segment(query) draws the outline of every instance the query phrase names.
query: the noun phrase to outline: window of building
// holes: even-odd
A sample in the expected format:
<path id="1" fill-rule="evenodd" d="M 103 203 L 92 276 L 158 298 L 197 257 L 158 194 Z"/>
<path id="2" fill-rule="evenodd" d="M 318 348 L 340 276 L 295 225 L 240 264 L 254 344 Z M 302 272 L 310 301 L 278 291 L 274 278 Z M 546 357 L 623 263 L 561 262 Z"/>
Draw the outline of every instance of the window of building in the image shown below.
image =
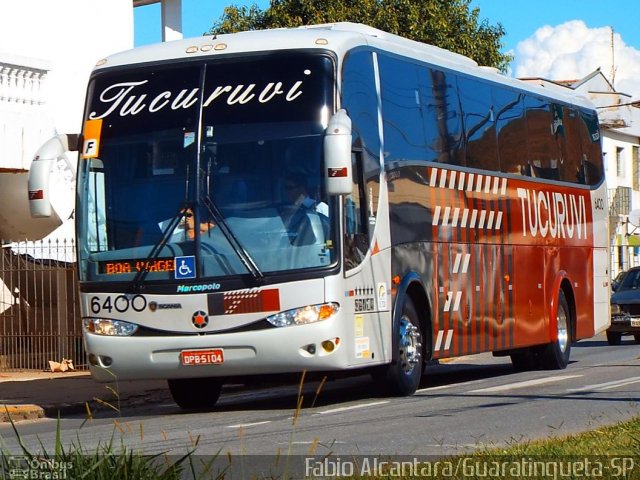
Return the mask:
<path id="1" fill-rule="evenodd" d="M 625 175 L 625 171 L 624 158 L 623 153 L 624 149 L 620 147 L 616 147 L 616 160 L 617 176 L 620 177 L 624 177 Z"/>
<path id="2" fill-rule="evenodd" d="M 632 146 L 632 188 L 636 191 L 640 190 L 640 146 Z"/>

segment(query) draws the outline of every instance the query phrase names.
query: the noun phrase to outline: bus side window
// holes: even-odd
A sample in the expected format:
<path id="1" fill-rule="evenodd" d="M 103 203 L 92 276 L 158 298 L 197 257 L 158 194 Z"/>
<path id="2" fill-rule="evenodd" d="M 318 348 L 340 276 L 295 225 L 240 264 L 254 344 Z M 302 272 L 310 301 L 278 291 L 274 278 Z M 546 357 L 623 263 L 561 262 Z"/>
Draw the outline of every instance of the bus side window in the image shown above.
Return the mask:
<path id="1" fill-rule="evenodd" d="M 602 157 L 601 142 L 598 120 L 596 115 L 585 111 L 580 111 L 580 127 L 583 132 L 581 136 L 582 142 L 582 164 L 581 169 L 584 176 L 584 183 L 588 185 L 597 185 L 601 180 L 604 174 L 604 170 Z"/>
<path id="2" fill-rule="evenodd" d="M 465 162 L 463 145 L 462 122 L 459 103 L 456 76 L 448 72 L 431 68 L 420 68 L 420 97 L 424 114 L 424 128 L 428 160 L 457 165 L 464 166 Z"/>
<path id="3" fill-rule="evenodd" d="M 492 102 L 490 85 L 480 80 L 459 76 L 458 81 L 458 90 L 464 118 L 464 125 L 466 141 L 466 163 L 468 167 L 484 169 L 492 171 L 499 171 L 496 140 L 495 114 Z"/>
<path id="4" fill-rule="evenodd" d="M 580 140 L 579 119 L 578 113 L 575 109 L 563 106 L 563 122 L 565 153 L 562 164 L 560 174 L 561 180 L 576 183 L 584 183 L 583 175 L 580 171 L 581 167 L 582 149 Z"/>
<path id="5" fill-rule="evenodd" d="M 532 96 L 526 96 L 525 101 L 527 132 L 527 149 L 529 157 L 528 162 L 532 177 L 556 180 L 559 180 L 558 166 L 559 162 L 557 149 L 551 128 L 553 124 L 553 119 L 550 105 L 546 100 Z"/>
<path id="6" fill-rule="evenodd" d="M 362 262 L 369 248 L 370 237 L 369 232 L 375 228 L 379 187 L 380 169 L 380 143 L 378 119 L 378 99 L 374 69 L 373 52 L 361 50 L 348 54 L 343 65 L 341 103 L 341 107 L 346 109 L 352 121 L 353 151 L 352 157 L 353 173 L 353 187 L 352 194 L 346 197 L 344 205 L 345 210 L 344 215 L 346 221 L 344 239 L 344 253 L 345 269 L 354 268 Z"/>
<path id="7" fill-rule="evenodd" d="M 527 161 L 524 146 L 526 142 L 526 133 L 523 102 L 523 93 L 492 87 L 492 94 L 496 119 L 497 143 L 501 172 L 521 175 L 526 172 Z"/>
<path id="8" fill-rule="evenodd" d="M 353 192 L 345 198 L 344 208 L 345 228 L 345 266 L 347 269 L 355 267 L 361 263 L 365 256 L 369 247 L 369 217 L 366 196 L 363 169 L 363 150 L 355 150 L 352 154 L 352 164 L 354 185 Z"/>
<path id="9" fill-rule="evenodd" d="M 434 160 L 426 157 L 427 153 L 425 149 L 425 133 L 423 127 L 423 109 L 421 103 L 421 92 L 419 88 L 419 69 L 416 64 L 383 55 L 378 55 L 378 61 L 380 72 L 380 82 L 383 125 L 385 144 L 385 162 L 421 160 Z"/>

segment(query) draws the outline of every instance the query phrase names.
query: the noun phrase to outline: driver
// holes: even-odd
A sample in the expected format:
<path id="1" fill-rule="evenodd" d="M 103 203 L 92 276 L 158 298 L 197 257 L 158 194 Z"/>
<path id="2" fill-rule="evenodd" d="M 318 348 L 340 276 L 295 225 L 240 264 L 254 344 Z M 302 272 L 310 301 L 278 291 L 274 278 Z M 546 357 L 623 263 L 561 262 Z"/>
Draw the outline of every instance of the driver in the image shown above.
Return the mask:
<path id="1" fill-rule="evenodd" d="M 183 210 L 183 217 L 182 226 L 185 233 L 187 239 L 192 240 L 195 238 L 195 216 L 192 208 L 188 207 Z M 209 220 L 204 222 L 200 222 L 199 226 L 199 230 L 201 234 L 207 233 L 210 230 L 216 226 L 212 221 Z"/>

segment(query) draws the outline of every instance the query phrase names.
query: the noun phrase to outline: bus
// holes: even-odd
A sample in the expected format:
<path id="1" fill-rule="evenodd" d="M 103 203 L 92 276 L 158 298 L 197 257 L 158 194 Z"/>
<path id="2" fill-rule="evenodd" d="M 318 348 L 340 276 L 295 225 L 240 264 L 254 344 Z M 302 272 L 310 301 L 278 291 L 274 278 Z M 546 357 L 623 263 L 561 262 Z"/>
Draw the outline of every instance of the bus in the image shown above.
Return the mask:
<path id="1" fill-rule="evenodd" d="M 411 395 L 417 389 L 428 361 L 486 352 L 510 357 L 516 369 L 565 369 L 573 343 L 605 330 L 609 323 L 609 268 L 606 188 L 597 113 L 588 101 L 566 88 L 545 88 L 511 78 L 457 54 L 356 23 L 332 24 L 201 37 L 134 49 L 98 61 L 89 81 L 81 136 L 56 138 L 33 162 L 30 190 L 34 215 L 47 215 L 47 164 L 67 149 L 79 149 L 76 210 L 77 262 L 86 354 L 96 380 L 166 379 L 175 403 L 184 408 L 213 407 L 224 383 L 299 372 L 371 373 L 380 388 L 394 395 Z"/>

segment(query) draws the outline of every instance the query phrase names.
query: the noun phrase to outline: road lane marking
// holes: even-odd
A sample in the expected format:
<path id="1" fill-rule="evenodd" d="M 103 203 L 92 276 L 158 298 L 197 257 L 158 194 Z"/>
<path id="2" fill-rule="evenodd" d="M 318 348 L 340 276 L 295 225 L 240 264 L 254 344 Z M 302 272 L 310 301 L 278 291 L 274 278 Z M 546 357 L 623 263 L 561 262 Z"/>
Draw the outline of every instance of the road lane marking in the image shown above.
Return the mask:
<path id="1" fill-rule="evenodd" d="M 318 441 L 317 440 L 314 440 L 310 441 L 296 441 L 278 442 L 278 444 L 283 444 L 302 445 L 313 445 L 318 443 Z M 333 441 L 332 439 L 331 443 L 332 445 L 338 443 L 345 444 L 348 442 L 342 441 Z"/>
<path id="2" fill-rule="evenodd" d="M 357 409 L 380 405 L 387 404 L 391 401 L 379 401 L 375 402 L 371 402 L 366 404 L 355 405 L 346 407 L 341 407 L 333 409 L 323 411 L 315 413 L 314 415 L 319 415 L 335 413 Z"/>
<path id="3" fill-rule="evenodd" d="M 542 378 L 520 382 L 497 386 L 480 389 L 472 390 L 466 393 L 493 393 L 528 387 L 535 386 L 562 381 L 573 378 L 579 378 L 584 375 L 565 375 L 561 376 Z"/>
<path id="4" fill-rule="evenodd" d="M 461 385 L 460 383 L 457 384 L 443 385 L 431 387 L 427 387 L 422 389 L 416 390 L 415 394 L 416 393 L 428 393 L 439 390 L 450 388 Z"/>
<path id="5" fill-rule="evenodd" d="M 630 378 L 617 380 L 599 384 L 588 385 L 580 388 L 567 390 L 568 393 L 575 393 L 589 391 L 591 390 L 596 391 L 603 391 L 636 383 L 640 383 L 640 377 L 632 377 Z"/>
<path id="6" fill-rule="evenodd" d="M 262 422 L 247 423 L 243 424 L 231 425 L 224 427 L 227 428 L 242 428 L 256 426 L 271 423 L 271 421 L 260 421 Z"/>

